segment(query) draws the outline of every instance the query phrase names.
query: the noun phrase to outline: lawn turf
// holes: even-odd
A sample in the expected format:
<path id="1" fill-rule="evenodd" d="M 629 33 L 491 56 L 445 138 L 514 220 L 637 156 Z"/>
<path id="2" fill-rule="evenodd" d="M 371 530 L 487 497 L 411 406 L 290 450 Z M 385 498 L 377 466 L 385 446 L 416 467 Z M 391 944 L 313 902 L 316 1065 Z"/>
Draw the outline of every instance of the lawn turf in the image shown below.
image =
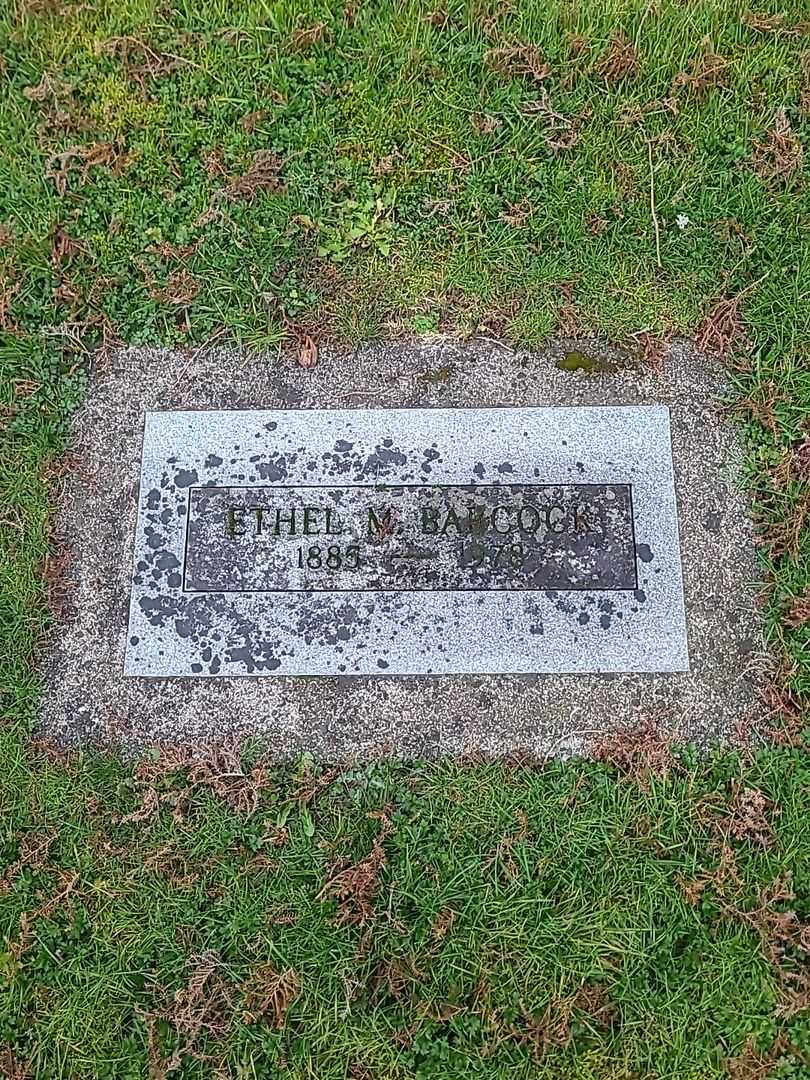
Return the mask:
<path id="1" fill-rule="evenodd" d="M 105 1 L 90 4 L 12 0 L 0 14 L 0 696 L 0 1048 L 0 1072 L 31 1077 L 412 1077 L 810 1077 L 807 962 L 809 908 L 806 726 L 810 691 L 810 416 L 808 190 L 802 161 L 810 132 L 810 39 L 802 3 L 753 10 L 730 2 L 428 5 Z M 778 742 L 700 762 L 687 748 L 672 761 L 646 747 L 609 763 L 380 765 L 331 774 L 311 761 L 223 781 L 234 762 L 125 764 L 105 754 L 63 760 L 29 742 L 40 687 L 32 658 L 59 600 L 60 568 L 48 528 L 72 411 L 81 400 L 96 347 L 116 340 L 190 346 L 214 336 L 260 349 L 333 337 L 346 340 L 436 331 L 506 336 L 519 344 L 597 330 L 655 362 L 669 334 L 689 333 L 728 362 L 749 447 L 747 478 L 760 522 L 764 612 L 776 670 L 769 701 L 782 707 Z"/>

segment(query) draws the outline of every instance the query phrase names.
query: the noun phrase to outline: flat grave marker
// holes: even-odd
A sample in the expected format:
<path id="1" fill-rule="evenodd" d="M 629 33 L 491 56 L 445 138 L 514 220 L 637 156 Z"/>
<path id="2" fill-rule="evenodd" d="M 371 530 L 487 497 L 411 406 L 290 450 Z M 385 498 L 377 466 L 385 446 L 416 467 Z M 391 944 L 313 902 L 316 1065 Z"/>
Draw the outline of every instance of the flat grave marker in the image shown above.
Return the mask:
<path id="1" fill-rule="evenodd" d="M 591 407 L 348 409 L 150 412 L 146 416 L 125 671 L 135 676 L 399 675 L 689 671 L 669 414 L 665 405 Z"/>

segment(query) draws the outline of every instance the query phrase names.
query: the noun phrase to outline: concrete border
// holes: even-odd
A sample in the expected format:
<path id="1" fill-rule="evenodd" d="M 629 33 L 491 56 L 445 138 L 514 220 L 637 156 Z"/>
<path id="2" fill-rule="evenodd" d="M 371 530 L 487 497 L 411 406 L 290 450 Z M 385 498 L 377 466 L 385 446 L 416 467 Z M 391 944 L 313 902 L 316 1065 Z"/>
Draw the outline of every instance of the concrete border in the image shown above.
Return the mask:
<path id="1" fill-rule="evenodd" d="M 323 350 L 318 367 L 306 372 L 290 357 L 216 348 L 174 353 L 140 346 L 99 355 L 87 402 L 76 417 L 72 459 L 57 513 L 56 530 L 68 557 L 68 601 L 40 661 L 45 682 L 40 731 L 63 745 L 106 744 L 134 750 L 155 742 L 195 742 L 260 735 L 279 757 L 306 751 L 327 759 L 388 754 L 405 757 L 480 751 L 502 755 L 520 749 L 542 755 L 585 752 L 591 740 L 617 727 L 649 716 L 679 738 L 705 745 L 728 738 L 757 713 L 756 680 L 763 667 L 763 635 L 755 603 L 757 571 L 747 500 L 741 486 L 741 447 L 718 402 L 726 390 L 721 371 L 686 342 L 675 343 L 659 371 L 628 369 L 593 376 L 563 371 L 555 365 L 566 350 L 580 347 L 609 359 L 617 354 L 595 343 L 558 341 L 542 352 L 520 352 L 484 338 L 467 343 L 438 339 L 376 345 L 354 350 Z M 144 413 L 152 409 L 562 406 L 662 404 L 670 408 L 691 661 L 689 673 L 342 678 L 170 679 L 124 678 L 123 663 Z"/>

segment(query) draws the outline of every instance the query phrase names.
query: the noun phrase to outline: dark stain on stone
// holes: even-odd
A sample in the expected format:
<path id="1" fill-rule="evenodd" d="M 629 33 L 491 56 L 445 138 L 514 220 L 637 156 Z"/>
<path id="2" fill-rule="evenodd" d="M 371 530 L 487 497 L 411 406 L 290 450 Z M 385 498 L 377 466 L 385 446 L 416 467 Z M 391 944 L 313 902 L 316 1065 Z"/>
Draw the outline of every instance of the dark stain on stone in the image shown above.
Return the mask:
<path id="1" fill-rule="evenodd" d="M 636 600 L 640 603 L 645 603 L 647 599 L 646 593 L 643 589 L 639 589 L 634 591 L 634 596 Z"/>
<path id="2" fill-rule="evenodd" d="M 157 489 L 151 489 L 147 495 L 146 500 L 146 505 L 149 510 L 157 510 L 161 503 L 161 492 Z"/>
<path id="3" fill-rule="evenodd" d="M 750 657 L 756 650 L 757 646 L 755 641 L 752 638 L 748 637 L 739 642 L 739 653 L 741 657 Z"/>
<path id="4" fill-rule="evenodd" d="M 221 466 L 223 463 L 223 459 L 217 455 L 210 453 L 205 460 L 205 466 L 208 468 L 215 468 Z"/>
<path id="5" fill-rule="evenodd" d="M 425 450 L 423 455 L 425 460 L 421 463 L 421 468 L 423 472 L 428 473 L 432 472 L 432 466 L 428 463 L 441 458 L 441 456 L 438 451 L 429 448 Z"/>
<path id="6" fill-rule="evenodd" d="M 510 473 L 514 472 L 513 466 L 507 462 L 503 462 L 497 466 L 497 472 L 501 474 Z"/>
<path id="7" fill-rule="evenodd" d="M 194 469 L 190 470 L 180 469 L 175 476 L 175 482 L 176 486 L 181 488 L 190 486 L 197 483 L 199 479 L 197 471 Z"/>
<path id="8" fill-rule="evenodd" d="M 599 621 L 602 628 L 607 629 L 611 626 L 612 617 L 616 612 L 615 604 L 609 599 L 603 598 L 598 601 L 598 608 L 601 613 Z"/>
<path id="9" fill-rule="evenodd" d="M 255 659 L 250 645 L 246 645 L 230 649 L 225 658 L 227 662 L 231 663 L 242 662 L 245 666 L 248 672 L 251 673 L 257 669 L 275 670 L 281 666 L 281 660 L 276 657 L 270 656 L 266 656 L 260 659 Z"/>
<path id="10" fill-rule="evenodd" d="M 648 563 L 652 561 L 653 557 L 653 553 L 648 544 L 638 544 L 636 547 L 636 552 L 640 560 L 644 563 Z"/>
<path id="11" fill-rule="evenodd" d="M 166 618 L 173 617 L 176 613 L 176 603 L 174 597 L 160 596 L 154 597 L 141 597 L 138 602 L 140 607 L 152 626 L 163 626 Z"/>
<path id="12" fill-rule="evenodd" d="M 363 471 L 364 474 L 371 473 L 384 469 L 391 465 L 396 465 L 401 466 L 407 464 L 407 456 L 399 450 L 379 445 L 375 448 L 375 453 L 371 454 L 367 459 Z"/>
<path id="13" fill-rule="evenodd" d="M 261 463 L 257 465 L 257 472 L 261 478 L 272 482 L 286 480 L 288 476 L 287 464 L 284 456 L 276 456 L 273 460 Z"/>
<path id="14" fill-rule="evenodd" d="M 473 469 L 473 473 L 481 479 L 483 479 L 485 475 L 485 467 L 482 462 L 478 462 Z"/>

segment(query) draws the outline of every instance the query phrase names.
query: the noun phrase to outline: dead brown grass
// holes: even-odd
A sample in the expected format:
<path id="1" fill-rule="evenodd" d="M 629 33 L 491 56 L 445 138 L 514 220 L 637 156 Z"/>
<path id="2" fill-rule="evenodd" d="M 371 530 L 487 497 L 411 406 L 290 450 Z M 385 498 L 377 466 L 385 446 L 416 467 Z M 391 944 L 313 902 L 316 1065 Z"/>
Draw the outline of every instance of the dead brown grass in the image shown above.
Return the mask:
<path id="1" fill-rule="evenodd" d="M 615 766 L 622 774 L 647 789 L 651 777 L 666 777 L 678 764 L 672 752 L 672 739 L 664 734 L 660 726 L 649 718 L 630 726 L 608 733 L 594 744 L 591 750 L 594 759 Z"/>
<path id="2" fill-rule="evenodd" d="M 763 182 L 786 184 L 802 174 L 804 160 L 804 154 L 801 142 L 793 130 L 785 109 L 780 107 L 776 113 L 771 127 L 767 129 L 763 138 L 754 142 L 753 168 L 756 174 Z"/>
<path id="3" fill-rule="evenodd" d="M 625 33 L 617 32 L 612 37 L 606 50 L 594 66 L 592 72 L 610 82 L 616 82 L 626 78 L 633 78 L 639 71 L 639 58 L 634 46 Z"/>
<path id="4" fill-rule="evenodd" d="M 223 978 L 221 960 L 215 952 L 207 951 L 190 959 L 188 983 L 178 990 L 163 1007 L 146 1014 L 143 1018 L 147 1031 L 150 1080 L 163 1080 L 181 1067 L 184 1057 L 199 1058 L 199 1041 L 204 1035 L 219 1038 L 226 1034 L 232 1024 L 237 1004 L 235 987 Z M 168 1058 L 163 1055 L 160 1045 L 159 1024 L 162 1022 L 170 1025 L 179 1037 L 179 1043 Z"/>
<path id="5" fill-rule="evenodd" d="M 124 169 L 131 162 L 131 157 L 113 142 L 95 142 L 85 146 L 77 145 L 51 155 L 46 161 L 44 178 L 53 180 L 57 193 L 60 197 L 66 195 L 69 178 L 73 170 L 78 170 L 80 184 L 86 183 L 91 169 L 95 167 L 108 167 L 115 176 L 120 176 Z"/>
<path id="6" fill-rule="evenodd" d="M 333 873 L 318 895 L 319 900 L 332 898 L 336 900 L 338 905 L 337 921 L 339 925 L 364 925 L 372 919 L 374 902 L 380 887 L 380 875 L 388 860 L 383 845 L 384 840 L 391 835 L 393 828 L 389 819 L 383 811 L 371 815 L 380 819 L 380 828 L 369 853 L 356 863 L 343 866 Z"/>
<path id="7" fill-rule="evenodd" d="M 296 779 L 291 793 L 293 798 L 300 803 L 306 805 L 311 805 L 319 794 L 327 790 L 340 775 L 340 769 L 327 769 L 320 773 L 305 769 Z"/>
<path id="8" fill-rule="evenodd" d="M 801 37 L 810 33 L 810 22 L 788 23 L 785 15 L 781 13 L 771 14 L 760 12 L 745 12 L 742 17 L 742 22 L 749 28 L 759 33 L 768 34 L 773 34 L 790 37 Z"/>
<path id="9" fill-rule="evenodd" d="M 27 100 L 40 104 L 47 101 L 57 101 L 71 93 L 72 85 L 63 79 L 48 72 L 44 72 L 38 84 L 22 87 L 22 94 Z"/>
<path id="10" fill-rule="evenodd" d="M 128 77 L 138 85 L 144 95 L 147 93 L 148 83 L 152 80 L 164 77 L 188 65 L 189 61 L 178 55 L 153 49 L 139 38 L 130 35 L 108 39 L 99 45 L 99 51 L 117 59 Z"/>
<path id="11" fill-rule="evenodd" d="M 474 113 L 471 117 L 470 122 L 472 127 L 475 132 L 481 135 L 489 135 L 502 126 L 502 121 L 497 117 L 490 114 L 482 113 Z"/>
<path id="12" fill-rule="evenodd" d="M 799 110 L 805 116 L 810 115 L 810 49 L 803 51 L 800 62 L 801 78 L 801 85 L 799 103 Z"/>
<path id="13" fill-rule="evenodd" d="M 589 116 L 588 110 L 570 118 L 559 112 L 553 107 L 548 93 L 545 88 L 541 88 L 538 100 L 527 102 L 521 106 L 521 113 L 525 116 L 534 118 L 545 126 L 546 130 L 544 136 L 546 144 L 552 153 L 559 153 L 574 146 L 578 140 L 581 122 Z"/>
<path id="14" fill-rule="evenodd" d="M 794 909 L 783 907 L 795 899 L 789 874 L 780 875 L 758 890 L 755 906 L 742 906 L 741 898 L 746 889 L 733 849 L 724 841 L 720 847 L 720 859 L 715 869 L 690 882 L 681 881 L 680 885 L 687 902 L 696 906 L 707 890 L 711 890 L 724 919 L 744 925 L 758 936 L 763 957 L 771 964 L 779 984 L 780 995 L 776 1011 L 778 1016 L 785 1018 L 793 1016 L 810 1006 L 810 924 L 803 922 Z M 753 827 L 758 831 L 761 825 L 756 820 Z"/>
<path id="15" fill-rule="evenodd" d="M 197 278 L 185 267 L 180 267 L 172 270 L 167 277 L 165 285 L 161 288 L 150 287 L 149 291 L 151 296 L 158 301 L 173 306 L 184 307 L 191 303 L 199 292 L 200 284 Z"/>
<path id="16" fill-rule="evenodd" d="M 449 12 L 444 8 L 437 8 L 427 13 L 424 17 L 424 21 L 437 29 L 445 29 L 449 21 Z"/>
<path id="17" fill-rule="evenodd" d="M 310 369 L 316 366 L 318 359 L 319 352 L 317 344 L 310 335 L 305 334 L 299 339 L 297 354 L 297 361 L 299 366 L 305 369 Z"/>
<path id="18" fill-rule="evenodd" d="M 727 85 L 727 77 L 731 64 L 727 59 L 713 52 L 708 52 L 694 59 L 688 72 L 682 72 L 675 76 L 669 94 L 674 95 L 680 90 L 684 90 L 695 95 L 699 98 L 705 98 L 711 90 Z"/>
<path id="19" fill-rule="evenodd" d="M 779 1009 L 781 1016 L 792 1015 L 810 1006 L 810 924 L 801 921 L 795 910 L 778 907 L 795 899 L 789 874 L 777 877 L 766 886 L 759 890 L 757 904 L 753 909 L 743 909 L 736 903 L 721 897 L 721 903 L 727 916 L 747 925 L 759 935 L 763 954 L 773 966 L 781 985 L 783 996 Z"/>
<path id="20" fill-rule="evenodd" d="M 133 773 L 141 791 L 141 804 L 136 810 L 119 818 L 119 824 L 142 823 L 153 820 L 164 807 L 170 808 L 173 821 L 182 821 L 186 815 L 190 799 L 197 790 L 203 789 L 211 792 L 237 813 L 250 817 L 258 809 L 262 791 L 273 785 L 269 762 L 262 757 L 247 773 L 242 767 L 239 743 L 223 743 L 193 748 L 185 746 L 165 746 L 157 748 L 152 756 L 144 756 Z"/>
<path id="21" fill-rule="evenodd" d="M 7 1080 L 29 1080 L 33 1075 L 30 1071 L 28 1065 L 19 1059 L 10 1047 L 0 1048 L 0 1076 Z"/>
<path id="22" fill-rule="evenodd" d="M 14 881 L 22 870 L 27 869 L 34 872 L 43 868 L 47 862 L 50 849 L 58 834 L 56 829 L 50 829 L 46 831 L 39 830 L 20 834 L 19 849 L 17 858 L 6 866 L 0 881 L 0 894 L 10 890 Z"/>
<path id="23" fill-rule="evenodd" d="M 399 955 L 381 961 L 375 968 L 370 976 L 368 985 L 371 998 L 377 1002 L 387 998 L 398 1003 L 415 1000 L 418 984 L 422 981 L 424 973 L 416 967 L 412 957 Z"/>
<path id="24" fill-rule="evenodd" d="M 248 979 L 244 988 L 243 1020 L 250 1024 L 264 1021 L 276 1030 L 283 1027 L 289 1010 L 299 994 L 301 986 L 300 978 L 294 970 L 289 968 L 277 973 L 272 964 L 268 963 L 256 969 Z"/>
<path id="25" fill-rule="evenodd" d="M 271 150 L 260 150 L 254 155 L 251 165 L 243 175 L 237 177 L 218 193 L 218 197 L 228 201 L 244 200 L 249 202 L 253 200 L 259 192 L 282 192 L 285 187 L 280 175 L 283 164 L 282 159 Z"/>
<path id="26" fill-rule="evenodd" d="M 727 1059 L 724 1066 L 728 1080 L 766 1080 L 774 1075 L 774 1071 L 785 1053 L 793 1048 L 784 1034 L 780 1033 L 774 1040 L 769 1049 L 761 1051 L 757 1050 L 755 1036 L 750 1036 L 741 1054 L 731 1059 Z"/>
<path id="27" fill-rule="evenodd" d="M 748 396 L 739 398 L 735 403 L 732 412 L 737 413 L 742 413 L 748 418 L 758 423 L 767 430 L 776 442 L 780 437 L 780 426 L 776 413 L 776 406 L 782 399 L 778 386 L 773 380 L 765 380 L 754 388 Z"/>
<path id="28" fill-rule="evenodd" d="M 632 336 L 638 346 L 643 362 L 656 371 L 661 372 L 664 366 L 664 360 L 670 349 L 674 331 L 669 324 L 665 329 L 659 332 L 647 331 L 640 331 Z"/>
<path id="29" fill-rule="evenodd" d="M 506 209 L 499 214 L 499 220 L 512 227 L 518 229 L 522 228 L 530 219 L 534 211 L 534 207 L 528 198 L 524 198 L 518 202 L 508 205 Z"/>
<path id="30" fill-rule="evenodd" d="M 777 464 L 766 470 L 765 479 L 758 492 L 758 542 L 774 560 L 786 555 L 793 559 L 797 558 L 804 530 L 810 522 L 810 484 L 807 480 L 801 446 L 785 448 Z"/>
<path id="31" fill-rule="evenodd" d="M 602 985 L 586 983 L 575 992 L 565 997 L 552 999 L 542 1014 L 532 1014 L 523 1007 L 521 1021 L 510 1026 L 510 1033 L 519 1044 L 528 1048 L 537 1062 L 542 1060 L 550 1051 L 568 1046 L 573 1036 L 573 1024 L 577 1018 L 587 1017 L 592 1024 L 603 1029 L 611 1027 L 619 1017 L 618 1009 L 609 999 Z"/>
<path id="32" fill-rule="evenodd" d="M 810 482 L 810 422 L 806 422 L 804 426 L 805 436 L 794 448 L 794 452 L 798 471 L 803 480 Z"/>
<path id="33" fill-rule="evenodd" d="M 56 541 L 47 555 L 41 568 L 41 578 L 45 586 L 47 607 L 53 618 L 57 621 L 62 617 L 71 594 L 71 585 L 69 574 L 72 563 L 71 552 L 63 541 Z"/>
<path id="34" fill-rule="evenodd" d="M 560 336 L 566 338 L 576 338 L 582 335 L 583 329 L 583 324 L 580 310 L 574 299 L 576 282 L 572 280 L 559 283 L 560 292 L 562 297 L 557 314 L 556 333 Z"/>
<path id="35" fill-rule="evenodd" d="M 769 715 L 768 739 L 778 745 L 800 747 L 806 746 L 803 732 L 810 726 L 810 696 L 795 689 L 790 683 L 790 672 L 776 671 L 760 695 Z"/>
<path id="36" fill-rule="evenodd" d="M 443 908 L 432 925 L 432 936 L 434 941 L 438 942 L 442 942 L 454 924 L 457 916 L 455 911 L 449 908 Z"/>
<path id="37" fill-rule="evenodd" d="M 51 265 L 56 269 L 60 270 L 69 266 L 74 256 L 80 249 L 79 245 L 72 239 L 64 228 L 58 228 L 54 236 L 51 248 Z"/>
<path id="38" fill-rule="evenodd" d="M 498 875 L 505 880 L 510 880 L 516 878 L 519 872 L 517 864 L 513 857 L 512 852 L 516 845 L 527 838 L 529 830 L 527 816 L 523 810 L 517 810 L 515 814 L 518 824 L 518 828 L 516 832 L 504 835 L 483 862 L 481 870 L 485 873 L 494 867 Z"/>
<path id="39" fill-rule="evenodd" d="M 293 51 L 307 51 L 315 46 L 324 42 L 328 39 L 330 32 L 327 26 L 324 22 L 320 22 L 310 27 L 296 29 L 292 34 L 290 40 L 290 45 Z"/>
<path id="40" fill-rule="evenodd" d="M 810 592 L 807 592 L 800 596 L 796 596 L 792 598 L 783 617 L 783 621 L 784 625 L 791 629 L 799 629 L 810 624 Z"/>
<path id="41" fill-rule="evenodd" d="M 699 349 L 708 355 L 724 361 L 729 360 L 735 352 L 744 348 L 747 341 L 747 336 L 739 308 L 745 293 L 740 293 L 732 297 L 725 297 L 716 302 L 697 329 L 695 336 L 696 343 Z"/>
<path id="42" fill-rule="evenodd" d="M 648 116 L 662 115 L 675 117 L 679 115 L 680 107 L 677 97 L 669 96 L 661 99 L 656 99 L 643 104 L 630 104 L 623 108 L 620 114 L 619 123 L 624 127 L 635 125 L 644 124 Z M 659 145 L 663 145 L 665 135 L 669 138 L 669 133 L 663 133 L 656 140 Z"/>
<path id="43" fill-rule="evenodd" d="M 720 848 L 720 857 L 717 867 L 711 871 L 705 872 L 697 878 L 689 881 L 683 879 L 679 879 L 679 885 L 686 901 L 693 906 L 698 904 L 705 890 L 711 888 L 724 896 L 728 884 L 738 888 L 744 887 L 736 862 L 736 857 L 732 848 L 724 842 Z"/>
<path id="44" fill-rule="evenodd" d="M 747 841 L 762 847 L 770 847 L 775 839 L 775 832 L 771 820 L 781 812 L 762 792 L 755 788 L 742 786 L 737 782 L 733 782 L 730 799 L 710 807 L 707 818 L 713 830 L 720 835 L 726 844 L 730 838 L 740 841 Z"/>
<path id="45" fill-rule="evenodd" d="M 541 82 L 550 76 L 552 70 L 549 64 L 544 61 L 538 46 L 527 44 L 504 45 L 489 49 L 484 54 L 484 62 L 493 71 L 505 76 L 527 78 L 535 82 Z"/>

